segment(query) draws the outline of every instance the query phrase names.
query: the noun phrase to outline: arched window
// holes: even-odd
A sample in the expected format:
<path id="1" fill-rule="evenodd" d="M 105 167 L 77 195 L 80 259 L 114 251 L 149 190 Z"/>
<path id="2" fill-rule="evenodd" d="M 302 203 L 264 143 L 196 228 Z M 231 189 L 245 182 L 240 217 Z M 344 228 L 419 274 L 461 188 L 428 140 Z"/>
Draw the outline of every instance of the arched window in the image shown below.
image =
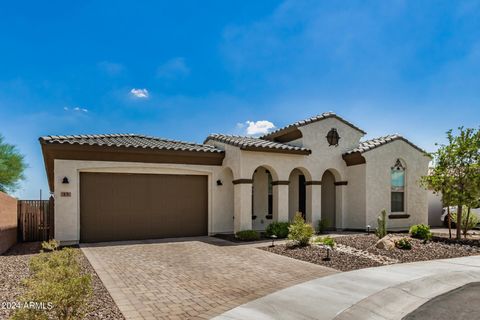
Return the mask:
<path id="1" fill-rule="evenodd" d="M 397 159 L 396 163 L 391 169 L 391 213 L 400 212 L 404 212 L 405 208 L 405 168 L 400 160 L 401 159 Z"/>

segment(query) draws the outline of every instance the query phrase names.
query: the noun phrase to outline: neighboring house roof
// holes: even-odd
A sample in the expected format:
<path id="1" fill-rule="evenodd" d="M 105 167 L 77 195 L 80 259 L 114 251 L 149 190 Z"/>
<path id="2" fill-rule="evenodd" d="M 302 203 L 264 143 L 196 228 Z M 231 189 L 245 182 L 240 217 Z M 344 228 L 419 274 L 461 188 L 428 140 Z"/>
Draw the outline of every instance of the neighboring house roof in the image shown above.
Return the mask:
<path id="1" fill-rule="evenodd" d="M 139 148 L 148 149 L 170 150 L 177 151 L 191 151 L 206 152 L 221 153 L 223 151 L 210 145 L 201 144 L 158 138 L 144 135 L 132 134 L 100 134 L 98 135 L 79 135 L 57 136 L 44 136 L 39 138 L 40 142 L 46 144 L 60 144 L 100 146 L 113 147 Z"/>
<path id="2" fill-rule="evenodd" d="M 312 117 L 304 120 L 298 121 L 276 130 L 269 133 L 259 138 L 262 139 L 273 140 L 279 137 L 291 134 L 300 127 L 319 121 L 330 118 L 335 118 L 358 131 L 366 135 L 366 132 L 349 122 L 339 116 L 333 112 L 327 112 Z"/>
<path id="3" fill-rule="evenodd" d="M 426 151 L 420 148 L 405 138 L 398 134 L 389 135 L 364 141 L 359 143 L 357 147 L 345 153 L 346 154 L 350 154 L 358 152 L 363 153 L 378 147 L 397 140 L 401 140 L 412 146 L 414 148 L 423 153 L 427 153 Z"/>
<path id="4" fill-rule="evenodd" d="M 230 135 L 216 134 L 210 134 L 205 141 L 206 142 L 212 140 L 228 144 L 234 146 L 238 147 L 243 150 L 252 151 L 277 152 L 296 154 L 302 154 L 307 155 L 311 153 L 311 150 L 306 148 L 275 142 L 258 138 L 252 137 Z"/>

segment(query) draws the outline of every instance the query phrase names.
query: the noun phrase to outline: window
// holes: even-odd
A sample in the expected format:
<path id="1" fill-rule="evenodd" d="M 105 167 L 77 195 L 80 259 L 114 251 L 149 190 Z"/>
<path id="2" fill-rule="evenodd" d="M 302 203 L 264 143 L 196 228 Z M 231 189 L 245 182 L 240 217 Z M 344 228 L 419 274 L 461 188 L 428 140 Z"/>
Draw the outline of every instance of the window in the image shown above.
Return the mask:
<path id="1" fill-rule="evenodd" d="M 405 196 L 405 168 L 399 159 L 397 159 L 396 163 L 391 169 L 391 213 L 398 212 L 404 212 Z"/>

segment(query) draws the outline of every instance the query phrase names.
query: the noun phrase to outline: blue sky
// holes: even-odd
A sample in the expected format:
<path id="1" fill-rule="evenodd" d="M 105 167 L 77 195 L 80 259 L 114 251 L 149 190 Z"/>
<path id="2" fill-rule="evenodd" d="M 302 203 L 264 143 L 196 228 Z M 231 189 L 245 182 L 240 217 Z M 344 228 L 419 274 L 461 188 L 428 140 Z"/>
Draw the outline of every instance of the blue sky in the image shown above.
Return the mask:
<path id="1" fill-rule="evenodd" d="M 244 134 L 261 130 L 271 123 L 277 127 L 326 111 L 333 111 L 367 131 L 370 138 L 390 133 L 399 133 L 431 152 L 435 142 L 443 142 L 445 130 L 461 126 L 478 127 L 480 120 L 480 1 L 165 1 L 118 1 L 9 1 L 0 3 L 0 133 L 24 153 L 29 166 L 22 188 L 15 194 L 22 198 L 38 198 L 40 188 L 46 194 L 48 190 L 38 136 L 53 134 L 120 133 L 130 132 L 200 142 L 210 133 Z"/>

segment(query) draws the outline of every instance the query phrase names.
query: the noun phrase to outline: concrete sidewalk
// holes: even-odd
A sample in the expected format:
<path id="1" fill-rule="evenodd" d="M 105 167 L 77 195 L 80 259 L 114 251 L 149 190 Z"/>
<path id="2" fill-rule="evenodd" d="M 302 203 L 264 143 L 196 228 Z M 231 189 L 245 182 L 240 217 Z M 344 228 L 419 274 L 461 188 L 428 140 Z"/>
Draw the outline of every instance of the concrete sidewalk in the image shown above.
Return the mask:
<path id="1" fill-rule="evenodd" d="M 217 320 L 245 320 L 249 319 L 264 320 L 309 319 L 350 319 L 400 319 L 434 297 L 469 283 L 480 281 L 480 256 L 458 258 L 383 266 L 336 274 L 307 282 L 287 288 L 237 307 L 215 318 Z"/>

